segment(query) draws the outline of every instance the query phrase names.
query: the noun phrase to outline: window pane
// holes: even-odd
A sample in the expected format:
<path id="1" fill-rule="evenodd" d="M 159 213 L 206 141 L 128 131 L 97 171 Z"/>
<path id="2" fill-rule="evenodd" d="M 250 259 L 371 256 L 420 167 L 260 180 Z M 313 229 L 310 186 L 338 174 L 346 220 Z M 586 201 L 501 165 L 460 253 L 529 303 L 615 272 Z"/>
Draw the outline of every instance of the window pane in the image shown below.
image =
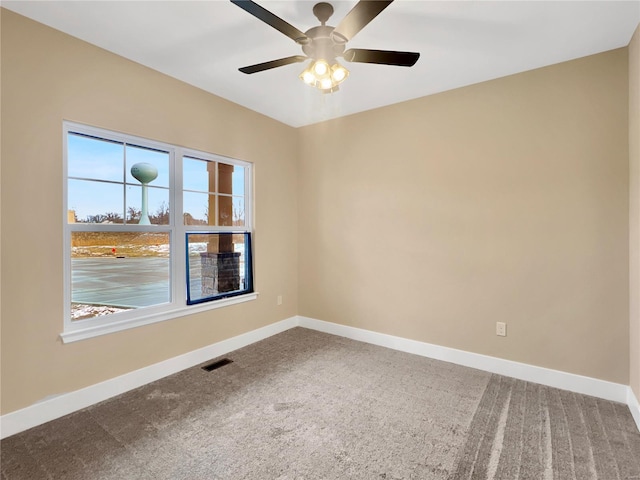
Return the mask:
<path id="1" fill-rule="evenodd" d="M 232 221 L 234 226 L 245 226 L 245 206 L 244 197 L 237 197 L 233 196 L 233 217 Z"/>
<path id="2" fill-rule="evenodd" d="M 126 170 L 126 182 L 138 185 L 143 182 L 158 187 L 169 187 L 169 153 L 142 147 L 127 145 L 126 150 L 127 167 Z M 139 169 L 143 174 L 138 174 L 138 179 L 132 175 L 131 168 L 135 165 L 141 164 L 147 164 L 145 169 Z"/>
<path id="3" fill-rule="evenodd" d="M 67 168 L 69 177 L 75 177 L 111 181 L 122 182 L 124 173 L 124 147 L 122 143 L 103 140 L 73 133 L 69 133 L 67 137 Z"/>
<path id="4" fill-rule="evenodd" d="M 192 304 L 252 292 L 253 292 L 251 258 L 250 233 L 241 234 L 221 233 L 189 234 L 186 237 L 188 253 L 187 269 L 188 273 L 187 284 L 187 303 Z"/>
<path id="5" fill-rule="evenodd" d="M 245 192 L 245 167 L 235 166 L 232 178 L 232 185 L 233 189 L 232 193 L 235 195 L 244 196 Z"/>
<path id="6" fill-rule="evenodd" d="M 123 223 L 124 205 L 123 184 L 115 184 L 102 182 L 68 179 L 68 219 L 69 223 Z"/>
<path id="7" fill-rule="evenodd" d="M 183 197 L 184 225 L 205 225 L 209 224 L 209 212 L 215 211 L 215 195 L 211 195 L 203 193 L 184 192 Z"/>
<path id="8" fill-rule="evenodd" d="M 170 223 L 169 202 L 169 189 L 155 188 L 147 186 L 147 214 L 150 224 L 155 225 L 167 225 Z M 127 188 L 127 221 L 132 223 L 139 224 L 142 214 L 142 206 L 143 186 L 133 186 L 129 185 Z"/>
<path id="9" fill-rule="evenodd" d="M 71 278 L 72 320 L 78 320 L 170 302 L 170 237 L 169 232 L 99 232 L 71 232 Z"/>
<path id="10" fill-rule="evenodd" d="M 222 226 L 233 226 L 233 204 L 232 197 L 228 196 L 218 196 L 218 221 L 217 225 Z"/>
<path id="11" fill-rule="evenodd" d="M 183 190 L 192 190 L 204 192 L 215 192 L 215 163 L 196 159 L 188 157 L 183 157 Z"/>
<path id="12" fill-rule="evenodd" d="M 234 193 L 233 189 L 234 185 L 234 176 L 235 170 L 241 170 L 241 167 L 235 167 L 232 165 L 222 163 L 218 163 L 218 189 L 219 193 L 226 194 L 230 194 Z"/>

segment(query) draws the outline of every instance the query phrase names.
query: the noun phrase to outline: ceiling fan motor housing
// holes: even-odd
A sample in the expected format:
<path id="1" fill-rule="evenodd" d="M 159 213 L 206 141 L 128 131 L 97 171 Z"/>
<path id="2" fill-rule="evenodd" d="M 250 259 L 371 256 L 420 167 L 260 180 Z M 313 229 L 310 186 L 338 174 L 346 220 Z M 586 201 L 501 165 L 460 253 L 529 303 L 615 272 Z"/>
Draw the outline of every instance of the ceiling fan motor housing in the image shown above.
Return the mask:
<path id="1" fill-rule="evenodd" d="M 345 50 L 345 45 L 336 43 L 332 37 L 332 33 L 335 27 L 323 25 L 309 29 L 305 33 L 312 41 L 302 46 L 302 51 L 311 58 L 316 59 L 324 59 L 329 63 L 337 57 L 342 55 Z"/>

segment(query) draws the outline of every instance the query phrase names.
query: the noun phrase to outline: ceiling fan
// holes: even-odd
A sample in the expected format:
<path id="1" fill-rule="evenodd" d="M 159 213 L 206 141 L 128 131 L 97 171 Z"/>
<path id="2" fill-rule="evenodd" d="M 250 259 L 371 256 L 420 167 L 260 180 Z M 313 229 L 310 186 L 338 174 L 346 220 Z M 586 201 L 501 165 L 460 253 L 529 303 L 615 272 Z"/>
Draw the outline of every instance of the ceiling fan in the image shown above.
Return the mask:
<path id="1" fill-rule="evenodd" d="M 311 59 L 309 66 L 300 74 L 300 78 L 308 85 L 316 87 L 325 93 L 335 92 L 339 85 L 349 74 L 348 70 L 337 62 L 335 58 L 340 57 L 349 62 L 380 64 L 410 67 L 416 63 L 421 54 L 414 52 L 362 49 L 354 48 L 345 50 L 345 45 L 380 13 L 394 1 L 392 0 L 360 0 L 336 27 L 326 25 L 334 10 L 331 4 L 324 2 L 317 3 L 313 8 L 313 12 L 321 24 L 303 32 L 251 0 L 230 0 L 235 4 L 252 15 L 289 37 L 302 47 L 303 55 L 296 55 L 240 68 L 239 71 L 246 74 L 251 74 Z"/>

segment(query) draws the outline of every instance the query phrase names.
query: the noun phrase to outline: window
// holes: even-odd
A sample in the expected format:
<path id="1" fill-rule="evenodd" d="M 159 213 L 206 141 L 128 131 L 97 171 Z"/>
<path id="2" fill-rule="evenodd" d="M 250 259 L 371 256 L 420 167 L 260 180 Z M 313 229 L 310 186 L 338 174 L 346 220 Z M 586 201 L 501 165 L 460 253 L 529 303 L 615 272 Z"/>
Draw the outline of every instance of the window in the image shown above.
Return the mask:
<path id="1" fill-rule="evenodd" d="M 256 298 L 253 287 L 251 236 L 251 191 L 252 167 L 250 163 L 91 127 L 64 122 L 65 193 L 64 211 L 65 255 L 65 316 L 63 341 L 71 341 L 167 319 L 205 309 L 227 305 Z"/>

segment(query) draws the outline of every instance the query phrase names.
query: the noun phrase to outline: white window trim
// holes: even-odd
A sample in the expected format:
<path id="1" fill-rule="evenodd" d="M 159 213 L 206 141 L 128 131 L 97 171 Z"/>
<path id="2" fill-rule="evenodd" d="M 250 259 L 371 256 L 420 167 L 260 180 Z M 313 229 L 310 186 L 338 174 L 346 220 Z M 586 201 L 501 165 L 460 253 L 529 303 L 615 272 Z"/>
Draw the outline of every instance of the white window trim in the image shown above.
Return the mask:
<path id="1" fill-rule="evenodd" d="M 247 294 L 240 295 L 210 302 L 190 306 L 148 315 L 139 315 L 137 318 L 130 320 L 111 321 L 103 325 L 74 329 L 60 334 L 63 343 L 69 343 L 111 333 L 117 332 L 150 324 L 173 319 L 188 315 L 247 302 L 258 298 L 260 292 L 255 292 Z"/>
<path id="2" fill-rule="evenodd" d="M 259 294 L 254 288 L 254 292 L 192 305 L 186 305 L 186 267 L 184 259 L 186 233 L 206 231 L 237 232 L 239 227 L 184 225 L 182 213 L 182 160 L 184 156 L 248 167 L 248 172 L 245 176 L 245 222 L 244 231 L 253 232 L 253 167 L 251 163 L 215 154 L 208 153 L 76 123 L 63 121 L 63 195 L 64 295 L 64 316 L 63 331 L 60 336 L 64 344 L 151 324 L 201 312 L 255 300 Z M 171 299 L 169 303 L 83 320 L 71 321 L 71 231 L 95 231 L 95 224 L 68 224 L 67 219 L 68 206 L 67 183 L 67 135 L 70 131 L 147 147 L 168 151 L 170 156 L 170 224 L 145 226 L 127 225 L 127 231 L 169 231 L 171 238 L 170 270 L 172 283 L 171 288 Z M 101 225 L 100 229 L 105 230 L 121 231 L 122 227 L 118 225 L 110 226 Z"/>

